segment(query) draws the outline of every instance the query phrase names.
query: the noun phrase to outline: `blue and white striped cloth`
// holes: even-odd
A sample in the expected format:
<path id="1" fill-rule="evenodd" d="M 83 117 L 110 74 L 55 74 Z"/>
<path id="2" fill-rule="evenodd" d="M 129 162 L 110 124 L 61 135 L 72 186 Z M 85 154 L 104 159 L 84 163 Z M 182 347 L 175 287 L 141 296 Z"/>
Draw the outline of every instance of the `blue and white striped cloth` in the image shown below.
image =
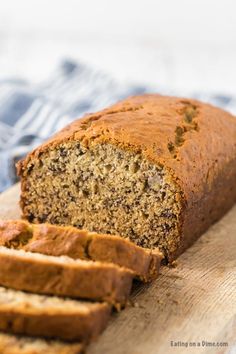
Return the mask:
<path id="1" fill-rule="evenodd" d="M 64 61 L 47 81 L 40 84 L 34 85 L 21 80 L 8 80 L 0 81 L 0 192 L 16 182 L 15 163 L 32 149 L 38 145 L 54 133 L 75 119 L 82 116 L 88 112 L 94 112 L 130 95 L 134 95 L 152 91 L 159 91 L 152 88 L 137 86 L 129 86 L 118 83 L 108 76 L 100 72 L 94 70 L 84 65 L 70 61 Z M 205 101 L 209 101 L 226 109 L 236 112 L 236 100 L 230 97 L 223 96 L 189 95 L 196 97 Z"/>
<path id="2" fill-rule="evenodd" d="M 137 86 L 125 86 L 116 82 L 108 76 L 100 72 L 94 70 L 84 65 L 66 60 L 60 66 L 47 81 L 37 85 L 33 85 L 27 82 L 20 80 L 8 80 L 0 81 L 0 192 L 16 182 L 15 163 L 26 154 L 54 133 L 75 119 L 82 116 L 88 112 L 94 112 L 130 95 L 139 94 L 146 92 L 146 88 Z"/>

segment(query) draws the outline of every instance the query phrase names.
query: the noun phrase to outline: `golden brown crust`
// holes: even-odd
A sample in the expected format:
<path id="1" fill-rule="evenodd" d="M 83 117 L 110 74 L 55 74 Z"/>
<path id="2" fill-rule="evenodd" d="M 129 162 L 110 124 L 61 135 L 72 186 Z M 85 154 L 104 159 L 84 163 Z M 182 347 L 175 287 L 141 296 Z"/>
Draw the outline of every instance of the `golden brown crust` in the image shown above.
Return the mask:
<path id="1" fill-rule="evenodd" d="M 6 311 L 3 306 L 0 309 L 0 330 L 17 334 L 21 334 L 34 336 L 55 337 L 65 340 L 77 340 L 87 342 L 96 338 L 104 329 L 107 323 L 109 317 L 107 313 L 101 311 L 88 316 L 70 315 L 52 315 L 44 313 L 41 316 L 33 313 L 26 313 L 23 311 Z"/>
<path id="2" fill-rule="evenodd" d="M 55 295 L 96 300 L 105 300 L 115 305 L 118 303 L 125 304 L 129 296 L 132 284 L 133 272 L 108 263 L 73 260 L 69 258 L 54 257 L 16 250 L 0 247 L 0 285 L 15 289 L 29 291 L 34 293 Z"/>
<path id="3" fill-rule="evenodd" d="M 0 220 L 0 246 L 4 246 L 12 248 L 18 248 L 19 245 L 23 246 L 24 244 L 28 242 L 32 235 L 32 229 L 30 225 L 27 221 L 19 220 L 12 220 L 9 222 Z"/>
<path id="4" fill-rule="evenodd" d="M 145 281 L 149 281 L 153 280 L 158 276 L 161 262 L 163 258 L 162 253 L 158 249 L 150 250 L 137 246 L 124 238 L 122 242 L 121 237 L 117 236 L 95 234 L 91 238 L 89 243 L 88 252 L 92 260 L 97 260 L 107 262 L 111 262 L 132 270 L 138 275 L 141 280 Z"/>
<path id="5" fill-rule="evenodd" d="M 47 224 L 42 224 L 34 225 L 22 220 L 0 221 L 0 245 L 12 248 L 22 249 L 26 251 L 40 253 L 53 256 L 60 256 L 64 255 L 76 259 L 90 260 L 113 263 L 131 270 L 143 281 L 150 281 L 154 279 L 158 276 L 161 261 L 163 256 L 157 249 L 152 251 L 138 246 L 132 242 L 119 236 L 100 234 L 90 232 L 72 227 L 64 227 Z M 31 233 L 26 240 L 25 235 L 31 229 Z"/>
<path id="6" fill-rule="evenodd" d="M 138 246 L 132 242 L 119 236 L 92 233 L 84 230 L 79 230 L 73 227 L 63 227 L 47 224 L 39 224 L 33 226 L 33 237 L 28 244 L 23 247 L 24 250 L 33 252 L 37 252 L 55 256 L 65 255 L 75 259 L 81 259 L 113 263 L 131 270 L 143 281 L 150 281 L 154 279 L 158 276 L 161 261 L 163 257 L 161 253 L 157 249 L 152 251 Z"/>
<path id="7" fill-rule="evenodd" d="M 232 115 L 218 108 L 194 100 L 154 95 L 145 95 L 132 97 L 96 114 L 89 115 L 83 119 L 74 122 L 33 152 L 23 161 L 18 164 L 18 173 L 23 177 L 22 186 L 22 192 L 24 196 L 24 180 L 27 174 L 27 169 L 31 161 L 39 155 L 63 142 L 77 140 L 86 145 L 109 143 L 134 152 L 141 152 L 144 157 L 155 164 L 162 165 L 170 172 L 182 192 L 182 209 L 181 222 L 179 231 L 182 236 L 182 246 L 169 258 L 173 258 L 180 252 L 189 245 L 208 227 L 229 209 L 236 199 L 236 189 L 235 185 L 236 173 L 236 120 Z M 24 211 L 24 203 L 22 199 L 22 207 Z"/>

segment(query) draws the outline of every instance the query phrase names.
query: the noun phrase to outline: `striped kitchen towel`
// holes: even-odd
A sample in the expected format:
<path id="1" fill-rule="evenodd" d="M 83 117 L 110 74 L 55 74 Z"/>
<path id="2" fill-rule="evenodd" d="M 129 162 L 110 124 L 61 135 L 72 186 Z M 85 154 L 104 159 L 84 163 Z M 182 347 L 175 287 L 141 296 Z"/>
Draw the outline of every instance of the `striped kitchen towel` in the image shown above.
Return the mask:
<path id="1" fill-rule="evenodd" d="M 101 72 L 92 69 L 82 64 L 67 60 L 65 60 L 47 81 L 34 85 L 24 81 L 15 79 L 0 81 L 0 192 L 16 182 L 15 163 L 27 153 L 45 140 L 54 133 L 75 119 L 89 112 L 94 112 L 128 96 L 154 91 L 166 94 L 170 94 L 181 95 L 181 93 L 172 92 L 168 90 L 161 90 L 157 88 L 142 86 L 136 86 L 120 84 Z M 207 101 L 236 113 L 236 100 L 231 97 L 225 96 L 187 94 L 190 97 L 195 97 L 204 101 Z"/>
<path id="2" fill-rule="evenodd" d="M 16 182 L 15 163 L 26 154 L 53 134 L 72 121 L 76 118 L 80 117 L 89 112 L 94 112 L 130 95 L 143 93 L 147 91 L 146 87 L 136 86 L 127 86 L 116 82 L 111 78 L 101 72 L 89 68 L 85 65 L 66 60 L 59 67 L 46 82 L 33 85 L 27 82 L 20 80 L 8 80 L 0 81 L 0 192 Z"/>

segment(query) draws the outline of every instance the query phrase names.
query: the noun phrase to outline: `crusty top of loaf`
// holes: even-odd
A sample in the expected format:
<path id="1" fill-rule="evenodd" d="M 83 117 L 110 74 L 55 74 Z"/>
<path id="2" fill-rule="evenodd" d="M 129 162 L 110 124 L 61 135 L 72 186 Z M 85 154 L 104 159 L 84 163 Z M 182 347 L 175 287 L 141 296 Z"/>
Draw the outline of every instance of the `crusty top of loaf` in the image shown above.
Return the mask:
<path id="1" fill-rule="evenodd" d="M 180 186 L 183 192 L 193 201 L 197 191 L 198 198 L 206 192 L 206 186 L 212 182 L 214 175 L 223 169 L 227 163 L 234 159 L 236 154 L 236 119 L 230 114 L 218 108 L 190 99 L 160 96 L 155 94 L 131 97 L 109 108 L 95 114 L 91 114 L 82 119 L 75 121 L 33 152 L 23 161 L 18 164 L 18 173 L 23 176 L 31 159 L 36 158 L 43 152 L 67 141 L 78 141 L 87 146 L 103 143 L 110 143 L 119 147 L 140 153 L 146 158 L 154 163 L 163 165 L 169 170 Z"/>

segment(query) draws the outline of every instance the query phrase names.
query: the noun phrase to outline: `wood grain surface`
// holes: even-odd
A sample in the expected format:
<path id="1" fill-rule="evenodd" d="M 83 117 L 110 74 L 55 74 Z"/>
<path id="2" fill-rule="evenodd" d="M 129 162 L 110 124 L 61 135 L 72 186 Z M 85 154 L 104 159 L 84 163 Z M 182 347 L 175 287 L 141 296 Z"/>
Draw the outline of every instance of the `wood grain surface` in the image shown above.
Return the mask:
<path id="1" fill-rule="evenodd" d="M 159 278 L 150 285 L 141 286 L 136 284 L 132 297 L 132 303 L 122 312 L 114 315 L 108 327 L 96 343 L 92 344 L 88 349 L 88 354 L 127 354 L 212 353 L 221 353 L 236 354 L 236 205 L 229 213 L 209 230 L 187 251 L 178 260 L 176 268 L 163 267 Z M 0 217 L 7 219 L 20 217 L 20 211 L 18 206 L 19 192 L 19 187 L 15 186 L 0 196 Z M 217 343 L 223 345 L 217 347 Z"/>

